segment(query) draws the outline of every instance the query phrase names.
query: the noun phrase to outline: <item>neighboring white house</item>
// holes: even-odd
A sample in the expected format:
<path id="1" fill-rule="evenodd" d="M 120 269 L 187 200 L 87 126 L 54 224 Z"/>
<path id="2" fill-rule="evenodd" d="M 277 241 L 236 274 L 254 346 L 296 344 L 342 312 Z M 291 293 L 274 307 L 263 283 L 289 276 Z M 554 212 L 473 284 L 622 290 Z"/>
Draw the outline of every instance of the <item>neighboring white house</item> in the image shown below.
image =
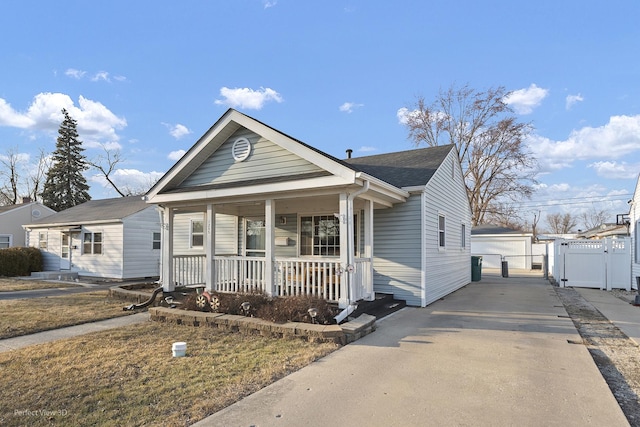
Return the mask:
<path id="1" fill-rule="evenodd" d="M 56 213 L 54 210 L 38 202 L 32 202 L 28 199 L 24 199 L 22 204 L 4 206 L 0 206 L 0 249 L 12 247 L 23 247 L 27 246 L 26 242 L 25 231 L 22 226 L 37 219 L 44 218 Z"/>
<path id="2" fill-rule="evenodd" d="M 147 204 L 139 197 L 121 197 L 112 199 L 92 200 L 26 225 L 29 246 L 39 247 L 43 255 L 44 267 L 45 271 L 69 271 L 84 276 L 124 279 L 158 277 L 160 269 L 161 238 L 160 217 L 157 207 Z"/>
<path id="3" fill-rule="evenodd" d="M 631 286 L 634 289 L 638 289 L 638 285 L 640 281 L 640 178 L 639 176 L 635 189 L 633 197 L 630 202 L 629 219 L 629 231 L 632 241 L 631 249 L 632 253 L 631 280 L 632 281 Z"/>
<path id="4" fill-rule="evenodd" d="M 473 255 L 482 256 L 482 266 L 488 268 L 501 268 L 502 261 L 507 261 L 509 268 L 530 270 L 534 268 L 541 268 L 545 251 L 543 245 L 536 249 L 534 254 L 533 245 L 533 234 L 520 231 L 508 228 L 490 225 L 474 226 L 471 232 L 471 252 Z"/>
<path id="5" fill-rule="evenodd" d="M 375 292 L 389 293 L 411 305 L 424 306 L 469 283 L 471 276 L 470 247 L 471 214 L 456 149 L 452 145 L 340 160 L 230 108 L 147 193 L 147 201 L 163 207 L 162 285 L 167 292 L 176 285 L 204 284 L 210 291 L 237 292 L 258 289 L 275 296 L 306 294 L 320 296 L 345 308 L 361 299 L 372 300 Z"/>

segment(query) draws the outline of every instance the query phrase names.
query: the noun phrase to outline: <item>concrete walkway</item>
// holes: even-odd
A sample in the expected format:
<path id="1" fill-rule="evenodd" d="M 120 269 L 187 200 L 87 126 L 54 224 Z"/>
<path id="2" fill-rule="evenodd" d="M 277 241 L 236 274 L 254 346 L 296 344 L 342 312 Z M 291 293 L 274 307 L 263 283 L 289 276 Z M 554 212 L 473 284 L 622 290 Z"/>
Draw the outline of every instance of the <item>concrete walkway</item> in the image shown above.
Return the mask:
<path id="1" fill-rule="evenodd" d="M 132 314 L 110 319 L 77 325 L 38 333 L 0 340 L 0 353 L 38 344 L 45 343 L 61 339 L 68 338 L 104 330 L 111 329 L 142 322 L 149 321 L 149 312 L 142 312 L 140 313 Z"/>
<path id="2" fill-rule="evenodd" d="M 615 296 L 610 292 L 597 289 L 578 288 L 574 288 L 609 320 L 622 330 L 623 333 L 640 345 L 640 308 L 633 305 L 628 301 L 626 302 Z"/>
<path id="3" fill-rule="evenodd" d="M 380 321 L 376 332 L 347 346 L 196 424 L 200 426 L 316 426 L 332 425 L 379 426 L 583 426 L 624 426 L 629 424 L 585 347 L 571 342 L 580 342 L 580 337 L 551 286 L 541 278 L 517 278 L 483 277 L 482 281 L 473 283 L 426 308 L 408 308 Z"/>

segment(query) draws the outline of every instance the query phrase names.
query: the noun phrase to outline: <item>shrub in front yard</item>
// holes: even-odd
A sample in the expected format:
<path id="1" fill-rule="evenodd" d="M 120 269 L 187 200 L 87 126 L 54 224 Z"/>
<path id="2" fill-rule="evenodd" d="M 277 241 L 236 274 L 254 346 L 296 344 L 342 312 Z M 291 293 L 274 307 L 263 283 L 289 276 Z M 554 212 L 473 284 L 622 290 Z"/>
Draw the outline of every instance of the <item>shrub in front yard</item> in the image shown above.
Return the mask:
<path id="1" fill-rule="evenodd" d="M 278 323 L 293 322 L 298 322 L 324 324 L 331 324 L 335 323 L 334 317 L 337 313 L 334 307 L 321 298 L 310 296 L 293 296 L 269 298 L 265 293 L 217 293 L 213 295 L 220 301 L 217 312 L 229 314 L 251 316 Z M 188 294 L 182 306 L 186 310 L 200 311 L 196 304 L 196 292 Z M 312 318 L 309 312 L 310 309 L 315 309 L 316 317 Z M 248 310 L 243 309 L 243 303 L 249 303 Z M 210 311 L 210 305 L 204 309 Z"/>
<path id="2" fill-rule="evenodd" d="M 31 247 L 27 248 L 19 247 L 0 249 L 0 276 L 14 277 L 17 276 L 27 276 L 34 271 L 42 271 L 42 256 L 39 249 Z"/>

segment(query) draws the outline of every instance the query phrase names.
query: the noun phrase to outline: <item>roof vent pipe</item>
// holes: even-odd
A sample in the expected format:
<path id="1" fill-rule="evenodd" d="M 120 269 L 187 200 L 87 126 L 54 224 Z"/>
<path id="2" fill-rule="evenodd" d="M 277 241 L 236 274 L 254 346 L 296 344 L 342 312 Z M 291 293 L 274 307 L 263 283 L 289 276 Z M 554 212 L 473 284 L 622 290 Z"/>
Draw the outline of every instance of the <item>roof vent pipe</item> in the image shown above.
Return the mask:
<path id="1" fill-rule="evenodd" d="M 350 159 L 351 159 L 353 150 L 352 149 L 348 149 L 346 150 L 347 158 Z"/>

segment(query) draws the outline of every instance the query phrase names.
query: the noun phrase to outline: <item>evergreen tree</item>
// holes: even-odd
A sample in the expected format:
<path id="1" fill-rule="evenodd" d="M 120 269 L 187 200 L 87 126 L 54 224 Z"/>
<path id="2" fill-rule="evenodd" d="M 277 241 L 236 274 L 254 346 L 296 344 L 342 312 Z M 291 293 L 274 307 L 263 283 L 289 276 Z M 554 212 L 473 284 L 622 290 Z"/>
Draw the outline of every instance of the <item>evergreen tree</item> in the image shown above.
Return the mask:
<path id="1" fill-rule="evenodd" d="M 69 114 L 66 109 L 62 109 L 64 119 L 59 128 L 56 148 L 52 156 L 52 165 L 48 172 L 42 195 L 43 204 L 57 211 L 63 210 L 85 202 L 91 199 L 88 192 L 89 187 L 82 173 L 90 167 L 83 153 L 82 141 L 78 140 L 77 123 Z"/>

